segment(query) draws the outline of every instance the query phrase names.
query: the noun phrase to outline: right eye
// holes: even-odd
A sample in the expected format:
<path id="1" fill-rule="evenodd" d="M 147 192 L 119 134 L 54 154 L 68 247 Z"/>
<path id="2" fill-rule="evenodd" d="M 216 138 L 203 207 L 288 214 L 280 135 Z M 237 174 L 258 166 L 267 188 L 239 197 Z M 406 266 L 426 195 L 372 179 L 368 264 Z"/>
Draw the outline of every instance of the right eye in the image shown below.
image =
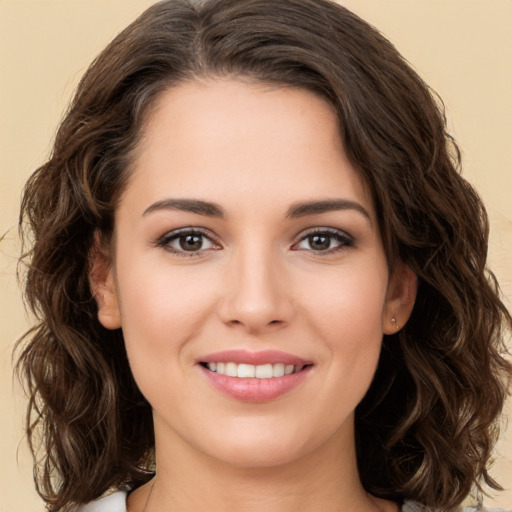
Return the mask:
<path id="1" fill-rule="evenodd" d="M 205 251 L 218 249 L 221 247 L 214 242 L 209 236 L 200 230 L 191 228 L 187 228 L 168 233 L 158 240 L 157 245 L 166 249 L 175 254 L 182 256 L 193 256 L 198 255 Z"/>
<path id="2" fill-rule="evenodd" d="M 341 230 L 330 228 L 316 228 L 302 236 L 298 243 L 294 244 L 293 249 L 296 250 L 305 250 L 320 255 L 328 255 L 341 252 L 346 249 L 354 246 L 354 240 L 347 234 Z"/>

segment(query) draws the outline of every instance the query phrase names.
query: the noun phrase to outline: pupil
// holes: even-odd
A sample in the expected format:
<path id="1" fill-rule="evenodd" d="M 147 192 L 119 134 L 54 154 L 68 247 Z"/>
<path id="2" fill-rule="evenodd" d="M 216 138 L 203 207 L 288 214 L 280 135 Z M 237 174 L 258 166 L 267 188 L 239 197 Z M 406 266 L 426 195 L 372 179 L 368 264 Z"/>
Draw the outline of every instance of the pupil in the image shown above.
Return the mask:
<path id="1" fill-rule="evenodd" d="M 315 250 L 324 250 L 329 249 L 330 245 L 330 237 L 323 235 L 312 235 L 310 238 L 310 243 L 311 247 Z"/>
<path id="2" fill-rule="evenodd" d="M 183 250 L 189 251 L 193 251 L 200 250 L 202 245 L 202 235 L 189 234 L 191 235 L 185 235 L 180 238 L 180 245 Z"/>

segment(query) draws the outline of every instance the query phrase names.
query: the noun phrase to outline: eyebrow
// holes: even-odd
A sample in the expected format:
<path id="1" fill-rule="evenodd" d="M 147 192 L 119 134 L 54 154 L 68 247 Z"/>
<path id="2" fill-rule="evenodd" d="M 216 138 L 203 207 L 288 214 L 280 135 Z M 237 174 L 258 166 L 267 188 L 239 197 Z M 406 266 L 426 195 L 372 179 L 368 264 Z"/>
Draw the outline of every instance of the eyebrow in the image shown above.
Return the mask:
<path id="1" fill-rule="evenodd" d="M 221 206 L 211 202 L 193 199 L 163 199 L 152 204 L 143 212 L 142 217 L 156 211 L 167 210 L 176 210 L 188 212 L 211 217 L 224 218 L 224 211 Z"/>
<path id="2" fill-rule="evenodd" d="M 362 215 L 371 222 L 371 218 L 369 213 L 361 204 L 354 201 L 343 199 L 329 199 L 331 200 L 314 201 L 294 204 L 289 209 L 286 215 L 287 218 L 298 218 L 311 215 L 317 215 L 333 211 L 348 210 L 354 210 Z"/>
<path id="3" fill-rule="evenodd" d="M 311 215 L 317 215 L 333 211 L 348 210 L 354 210 L 362 215 L 371 222 L 371 217 L 365 208 L 360 204 L 354 201 L 343 199 L 332 199 L 330 200 L 314 201 L 297 203 L 291 206 L 286 213 L 286 218 L 298 218 Z M 218 204 L 201 200 L 191 199 L 163 199 L 152 204 L 141 214 L 144 216 L 156 211 L 167 210 L 176 210 L 188 212 L 211 217 L 224 218 L 224 209 Z"/>

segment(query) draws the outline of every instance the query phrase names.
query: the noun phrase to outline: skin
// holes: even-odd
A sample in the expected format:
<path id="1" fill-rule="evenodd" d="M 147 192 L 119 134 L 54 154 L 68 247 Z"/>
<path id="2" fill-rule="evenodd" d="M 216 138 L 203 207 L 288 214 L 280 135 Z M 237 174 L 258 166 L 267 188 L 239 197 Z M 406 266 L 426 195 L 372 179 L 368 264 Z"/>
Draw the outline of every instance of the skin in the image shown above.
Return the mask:
<path id="1" fill-rule="evenodd" d="M 396 504 L 370 497 L 361 486 L 357 471 L 354 438 L 354 411 L 370 385 L 378 360 L 383 334 L 395 332 L 407 320 L 413 305 L 417 281 L 411 271 L 401 264 L 390 277 L 372 201 L 356 170 L 347 159 L 338 132 L 336 115 L 326 101 L 307 91 L 224 79 L 186 83 L 163 92 L 150 112 L 129 182 L 116 213 L 114 253 L 107 262 L 97 250 L 90 282 L 99 304 L 99 320 L 109 329 L 122 327 L 132 370 L 140 389 L 153 407 L 158 471 L 146 512 L 203 510 L 242 511 L 325 511 L 354 510 L 397 510 Z M 212 388 L 197 361 L 211 353 L 234 348 L 255 351 L 271 349 L 287 352 L 313 362 L 313 368 L 299 386 L 272 401 L 255 404 L 233 399 Z M 179 209 L 168 200 L 191 199 L 214 203 L 223 210 L 223 217 Z M 208 236 L 199 239 L 200 250 L 185 251 L 174 230 L 198 227 Z M 289 215 L 299 203 L 345 200 L 344 207 Z M 132 492 L 128 502 L 129 512 L 144 511 L 151 483 Z M 314 229 L 324 232 L 320 249 L 309 236 Z"/>

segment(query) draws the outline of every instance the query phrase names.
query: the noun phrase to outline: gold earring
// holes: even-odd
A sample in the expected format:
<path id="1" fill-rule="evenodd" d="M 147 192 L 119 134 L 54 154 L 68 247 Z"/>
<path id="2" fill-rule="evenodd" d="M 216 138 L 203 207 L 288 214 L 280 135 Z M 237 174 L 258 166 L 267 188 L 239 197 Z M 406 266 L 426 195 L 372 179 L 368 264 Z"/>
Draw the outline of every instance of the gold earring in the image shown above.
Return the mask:
<path id="1" fill-rule="evenodd" d="M 401 328 L 400 327 L 395 317 L 392 317 L 391 320 L 392 325 L 394 326 L 397 331 Z"/>

